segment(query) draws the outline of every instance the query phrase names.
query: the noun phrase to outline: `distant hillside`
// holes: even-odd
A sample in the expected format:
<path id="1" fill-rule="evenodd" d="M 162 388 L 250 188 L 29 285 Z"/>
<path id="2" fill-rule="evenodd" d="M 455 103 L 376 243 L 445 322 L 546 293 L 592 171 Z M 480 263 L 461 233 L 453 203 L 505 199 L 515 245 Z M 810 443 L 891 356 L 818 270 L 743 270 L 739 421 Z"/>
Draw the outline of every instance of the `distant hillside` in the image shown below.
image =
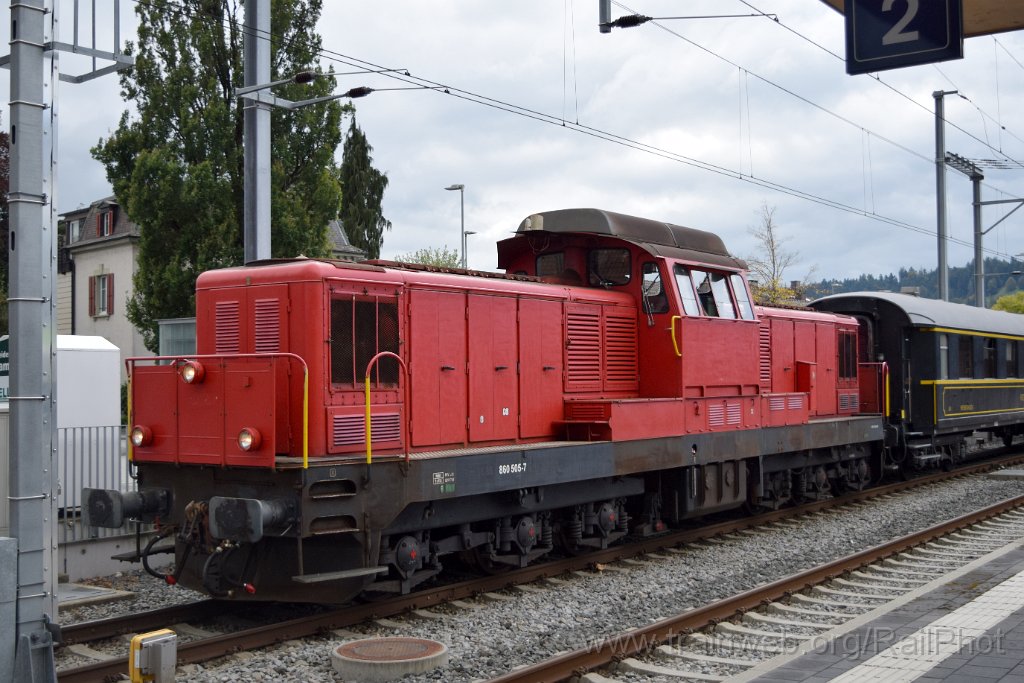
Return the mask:
<path id="1" fill-rule="evenodd" d="M 937 269 L 928 270 L 902 269 L 897 273 L 882 275 L 863 275 L 856 279 L 826 280 L 806 284 L 802 294 L 804 298 L 813 299 L 835 293 L 859 291 L 887 291 L 898 292 L 907 287 L 918 288 L 920 297 L 939 299 Z M 985 282 L 986 306 L 990 307 L 1001 296 L 1016 292 L 1024 286 L 1024 273 L 1014 275 L 1012 271 L 1024 271 L 1024 263 L 1017 261 L 1011 262 L 998 259 L 985 259 Z M 966 265 L 949 269 L 949 297 L 951 301 L 972 304 L 975 297 L 973 260 Z"/>

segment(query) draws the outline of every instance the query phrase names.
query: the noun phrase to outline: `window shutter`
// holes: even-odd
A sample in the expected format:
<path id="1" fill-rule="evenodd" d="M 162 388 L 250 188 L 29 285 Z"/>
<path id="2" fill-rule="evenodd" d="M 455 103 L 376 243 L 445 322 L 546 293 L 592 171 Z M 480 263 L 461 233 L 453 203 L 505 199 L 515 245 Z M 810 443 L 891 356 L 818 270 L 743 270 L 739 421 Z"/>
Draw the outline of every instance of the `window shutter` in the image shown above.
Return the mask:
<path id="1" fill-rule="evenodd" d="M 107 280 L 107 300 L 106 315 L 113 315 L 114 290 L 114 274 L 112 272 L 106 276 Z"/>
<path id="2" fill-rule="evenodd" d="M 95 300 L 96 290 L 96 276 L 90 276 L 88 280 L 88 288 L 89 298 L 88 313 L 91 317 L 96 315 L 96 304 Z"/>

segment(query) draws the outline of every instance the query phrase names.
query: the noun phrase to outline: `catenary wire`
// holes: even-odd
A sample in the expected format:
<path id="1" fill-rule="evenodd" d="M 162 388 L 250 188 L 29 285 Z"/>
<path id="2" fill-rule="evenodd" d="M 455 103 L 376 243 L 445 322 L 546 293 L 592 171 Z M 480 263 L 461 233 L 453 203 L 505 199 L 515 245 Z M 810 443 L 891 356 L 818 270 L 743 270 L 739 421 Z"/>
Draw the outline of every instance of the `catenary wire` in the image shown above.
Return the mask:
<path id="1" fill-rule="evenodd" d="M 389 78 L 443 93 L 470 102 L 569 130 L 648 154 L 734 179 L 800 199 L 928 236 L 934 237 L 935 231 L 899 219 L 858 208 L 843 202 L 737 171 L 586 125 L 567 122 L 562 118 L 525 107 L 451 86 L 422 77 L 398 73 L 372 62 L 322 47 L 316 52 L 321 58 L 356 68 L 370 68 Z M 162 8 L 193 19 L 196 14 L 186 7 L 170 3 Z M 973 248 L 973 243 L 947 235 L 947 242 Z M 279 40 L 280 36 L 268 32 L 253 30 L 254 34 L 264 36 L 271 41 Z M 916 156 L 920 155 L 896 143 L 876 134 L 874 135 Z M 152 0 L 132 0 L 136 4 L 154 7 Z M 226 23 L 235 23 L 234 28 L 243 32 L 245 28 L 237 21 L 226 19 Z M 986 247 L 985 252 L 1000 256 L 1006 255 Z M 693 43 L 697 48 L 711 52 L 698 44 Z M 828 111 L 820 106 L 808 101 L 812 106 Z M 633 11 L 617 2 L 620 7 Z M 859 128 L 856 123 L 847 122 Z M 844 117 L 834 115 L 845 121 Z"/>

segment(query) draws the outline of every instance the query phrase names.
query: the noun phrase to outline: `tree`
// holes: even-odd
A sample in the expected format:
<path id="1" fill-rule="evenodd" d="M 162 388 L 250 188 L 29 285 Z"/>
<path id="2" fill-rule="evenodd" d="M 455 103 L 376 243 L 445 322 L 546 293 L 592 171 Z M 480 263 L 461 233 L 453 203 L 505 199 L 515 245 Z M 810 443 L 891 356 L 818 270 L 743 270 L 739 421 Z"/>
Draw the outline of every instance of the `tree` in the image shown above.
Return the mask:
<path id="1" fill-rule="evenodd" d="M 756 286 L 752 287 L 755 296 L 760 303 L 772 305 L 778 304 L 785 300 L 794 298 L 795 294 L 794 290 L 785 286 L 783 278 L 786 270 L 799 259 L 799 252 L 786 250 L 783 246 L 786 240 L 780 235 L 778 226 L 774 217 L 776 209 L 762 202 L 760 214 L 761 225 L 750 229 L 749 233 L 756 239 L 760 247 L 760 253 L 748 259 L 748 265 L 757 282 Z"/>
<path id="2" fill-rule="evenodd" d="M 135 5 L 139 21 L 137 44 L 128 45 L 136 65 L 121 75 L 122 98 L 137 104 L 137 118 L 124 111 L 115 132 L 92 149 L 93 156 L 103 164 L 119 203 L 140 228 L 138 263 L 127 315 L 142 334 L 147 348 L 157 350 L 157 319 L 193 316 L 195 279 L 203 270 L 242 263 L 243 181 L 243 104 L 232 92 L 242 85 L 242 0 L 153 0 Z M 272 253 L 276 256 L 318 256 L 327 254 L 327 224 L 338 215 L 341 189 L 339 171 L 332 157 L 341 140 L 341 118 L 345 108 L 333 101 L 293 111 L 273 110 L 271 125 L 274 151 L 271 172 Z M 321 13 L 322 0 L 276 0 L 272 4 L 271 79 L 278 80 L 306 70 L 316 70 L 321 41 L 312 29 Z M 275 89 L 275 94 L 293 100 L 327 95 L 335 88 L 334 78 L 329 73 L 307 85 L 292 84 Z"/>
<path id="3" fill-rule="evenodd" d="M 1024 291 L 1019 291 L 1000 297 L 993 306 L 993 310 L 997 310 L 1020 314 L 1024 312 Z"/>
<path id="4" fill-rule="evenodd" d="M 459 268 L 461 263 L 458 251 L 448 249 L 447 245 L 439 248 L 428 247 L 395 257 L 397 261 L 405 263 L 430 265 L 445 268 Z"/>
<path id="5" fill-rule="evenodd" d="M 351 243 L 365 251 L 368 259 L 378 259 L 383 241 L 383 232 L 391 229 L 391 223 L 382 214 L 382 198 L 388 183 L 388 177 L 372 166 L 372 147 L 359 127 L 353 114 L 343 148 L 343 160 L 341 166 L 341 180 L 344 195 L 340 217 Z"/>

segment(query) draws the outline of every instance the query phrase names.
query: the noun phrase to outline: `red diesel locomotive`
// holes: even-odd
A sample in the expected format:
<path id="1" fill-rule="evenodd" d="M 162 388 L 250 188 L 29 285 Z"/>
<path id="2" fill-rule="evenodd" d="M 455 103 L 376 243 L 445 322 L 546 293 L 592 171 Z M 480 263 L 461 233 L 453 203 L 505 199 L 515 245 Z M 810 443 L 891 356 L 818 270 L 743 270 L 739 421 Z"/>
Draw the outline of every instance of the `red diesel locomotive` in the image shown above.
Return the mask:
<path id="1" fill-rule="evenodd" d="M 157 523 L 159 532 L 140 557 L 173 551 L 174 566 L 164 579 L 237 599 L 343 602 L 363 591 L 407 591 L 440 572 L 445 557 L 458 553 L 486 567 L 521 566 L 559 547 L 571 552 L 606 545 L 627 534 L 648 534 L 685 519 L 747 504 L 768 507 L 863 487 L 883 468 L 883 363 L 858 362 L 858 320 L 836 313 L 754 307 L 741 260 L 730 256 L 720 238 L 706 232 L 589 208 L 532 214 L 498 247 L 500 274 L 380 262 L 350 263 L 306 259 L 278 260 L 204 273 L 197 282 L 197 354 L 187 358 L 129 360 L 131 457 L 138 473 L 139 493 L 86 490 L 88 524 L 118 527 L 130 518 Z"/>

